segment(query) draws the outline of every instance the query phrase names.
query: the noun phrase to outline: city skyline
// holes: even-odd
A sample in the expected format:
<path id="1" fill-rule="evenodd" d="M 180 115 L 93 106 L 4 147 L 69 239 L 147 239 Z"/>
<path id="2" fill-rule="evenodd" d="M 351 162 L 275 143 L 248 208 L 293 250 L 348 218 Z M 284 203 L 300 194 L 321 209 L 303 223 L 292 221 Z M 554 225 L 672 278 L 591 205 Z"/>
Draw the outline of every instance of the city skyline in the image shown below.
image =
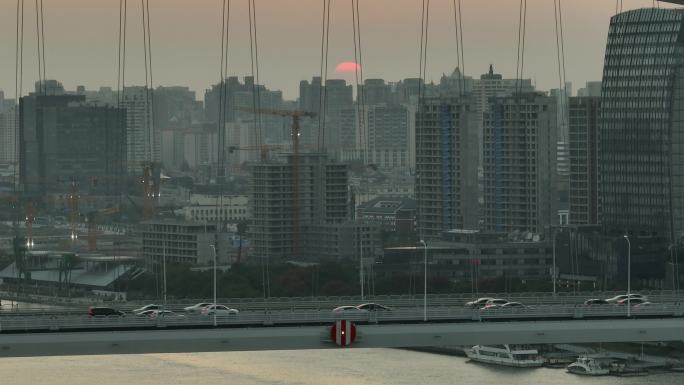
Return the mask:
<path id="1" fill-rule="evenodd" d="M 82 0 L 62 1 L 59 8 L 49 2 L 45 4 L 46 77 L 62 81 L 68 90 L 84 84 L 88 89 L 116 85 L 116 67 L 118 20 L 118 2 L 93 6 Z M 219 79 L 220 1 L 202 0 L 199 4 L 179 1 L 151 4 L 154 85 L 186 85 L 200 94 Z M 260 82 L 283 91 L 286 99 L 296 99 L 297 82 L 320 74 L 321 4 L 317 1 L 284 0 L 276 4 L 256 4 L 259 30 Z M 412 0 L 391 0 L 391 15 L 386 12 L 390 4 L 390 0 L 382 0 L 369 3 L 360 3 L 364 77 L 397 80 L 418 76 L 420 3 Z M 494 0 L 498 7 L 466 0 L 462 2 L 466 75 L 477 77 L 486 71 L 489 64 L 506 77 L 514 77 L 517 33 L 517 2 Z M 567 79 L 579 88 L 587 81 L 600 80 L 609 18 L 615 13 L 615 3 L 581 0 L 563 3 Z M 558 80 L 552 2 L 531 0 L 528 5 L 527 44 L 523 77 L 531 77 L 539 89 L 558 88 Z M 450 73 L 456 66 L 453 12 L 451 2 L 433 2 L 431 10 L 427 81 L 437 81 L 442 73 Z M 336 65 L 354 60 L 350 9 L 342 4 L 333 4 L 331 15 L 329 77 L 354 81 L 353 73 L 336 72 Z M 14 97 L 15 2 L 0 4 L 0 35 L 5 36 L 0 42 L 0 67 L 9 69 L 0 73 L 0 87 L 8 98 Z M 241 77 L 250 74 L 248 31 L 246 19 L 237 15 L 247 14 L 246 4 L 233 2 L 229 74 Z M 128 85 L 144 85 L 143 51 L 138 3 L 129 5 L 129 41 L 126 77 Z M 24 93 L 31 88 L 36 76 L 34 19 L 32 4 L 26 3 L 25 15 Z M 624 3 L 624 10 L 651 6 L 653 1 L 631 0 Z"/>

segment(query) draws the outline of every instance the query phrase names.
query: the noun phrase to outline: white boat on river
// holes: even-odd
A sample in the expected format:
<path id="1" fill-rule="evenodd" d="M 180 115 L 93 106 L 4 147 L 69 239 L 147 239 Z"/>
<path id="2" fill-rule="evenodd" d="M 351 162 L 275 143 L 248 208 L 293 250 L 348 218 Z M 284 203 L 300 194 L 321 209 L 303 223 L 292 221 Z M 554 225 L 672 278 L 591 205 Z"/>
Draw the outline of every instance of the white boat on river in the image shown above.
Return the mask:
<path id="1" fill-rule="evenodd" d="M 470 348 L 463 349 L 468 358 L 474 361 L 485 363 L 514 367 L 526 368 L 533 367 L 539 367 L 543 365 L 545 361 L 543 357 L 539 354 L 538 350 L 527 346 L 503 345 L 493 345 L 489 346 L 483 345 L 477 345 Z"/>

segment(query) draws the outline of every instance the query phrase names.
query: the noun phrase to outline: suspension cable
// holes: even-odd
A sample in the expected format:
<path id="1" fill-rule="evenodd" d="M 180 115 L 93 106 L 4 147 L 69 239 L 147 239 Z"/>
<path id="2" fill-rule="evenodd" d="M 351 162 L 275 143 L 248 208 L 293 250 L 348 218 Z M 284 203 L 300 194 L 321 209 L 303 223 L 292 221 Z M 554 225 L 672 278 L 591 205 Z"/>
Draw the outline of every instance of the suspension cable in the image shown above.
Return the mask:
<path id="1" fill-rule="evenodd" d="M 42 59 L 43 77 L 44 82 L 47 80 L 46 73 L 46 65 L 45 42 L 44 21 L 43 0 L 40 0 L 40 18 L 41 22 L 40 31 L 40 36 L 41 34 L 40 40 L 42 48 Z M 45 86 L 45 92 L 47 92 L 47 83 Z"/>
<path id="2" fill-rule="evenodd" d="M 429 0 L 422 0 L 421 13 L 420 51 L 419 64 L 418 89 L 418 95 L 417 112 L 419 119 L 416 130 L 416 163 L 418 156 L 418 149 L 422 149 L 423 141 L 423 135 L 418 134 L 419 128 L 424 128 L 425 119 L 424 118 L 425 113 L 424 108 L 424 83 L 426 75 L 427 53 L 428 32 L 429 20 Z M 416 175 L 416 179 L 417 191 L 416 190 L 417 199 L 420 200 L 422 184 L 423 179 L 420 175 Z M 418 228 L 419 238 L 423 240 L 422 235 L 421 212 L 419 207 L 417 215 L 419 219 Z"/>
<path id="3" fill-rule="evenodd" d="M 331 0 L 323 0 L 322 32 L 321 43 L 321 57 L 320 80 L 318 96 L 319 105 L 318 118 L 318 136 L 317 145 L 319 153 L 325 152 L 325 137 L 328 100 L 327 95 L 327 84 L 329 64 L 329 45 L 331 9 Z"/>
<path id="4" fill-rule="evenodd" d="M 123 221 L 123 195 L 127 193 L 127 185 L 128 163 L 122 160 L 127 159 L 128 142 L 133 140 L 128 135 L 129 129 L 126 122 L 126 116 L 124 106 L 125 68 L 126 44 L 127 18 L 127 0 L 119 0 L 119 20 L 117 42 L 117 85 L 116 89 L 117 95 L 116 114 L 117 124 L 119 131 L 119 149 L 120 162 L 117 166 L 116 174 L 113 176 L 118 183 L 119 190 L 118 195 L 118 221 L 120 225 Z M 121 248 L 123 233 L 117 229 L 116 244 L 116 254 L 121 256 Z"/>
<path id="5" fill-rule="evenodd" d="M 250 45 L 252 84 L 252 92 L 254 116 L 254 122 L 256 133 L 256 147 L 259 148 L 262 142 L 260 103 L 259 74 L 258 42 L 257 37 L 256 12 L 256 5 L 255 0 L 248 0 L 249 22 L 249 35 Z"/>
<path id="6" fill-rule="evenodd" d="M 327 42 L 326 37 L 329 30 L 328 26 L 329 14 L 329 8 L 330 0 L 322 0 L 323 9 L 322 20 L 321 45 L 320 54 L 320 81 L 318 93 L 318 101 L 319 105 L 318 110 L 318 129 L 317 148 L 319 152 L 322 152 L 321 143 L 321 137 L 325 118 L 323 112 L 323 90 L 324 66 L 326 66 L 325 70 L 327 73 L 327 54 L 328 52 L 326 42 Z"/>
<path id="7" fill-rule="evenodd" d="M 526 42 L 527 12 L 527 0 L 524 0 L 523 20 L 522 27 L 522 40 L 520 60 L 520 77 L 519 86 L 520 88 L 519 93 L 522 93 L 522 87 L 523 89 L 522 80 L 524 75 L 525 53 Z"/>
<path id="8" fill-rule="evenodd" d="M 462 17 L 462 13 L 461 0 L 458 0 L 458 17 L 459 21 L 458 24 L 460 40 L 460 50 L 462 70 L 463 92 L 465 95 L 466 91 L 466 81 L 465 77 L 466 69 L 464 51 L 463 24 Z"/>
<path id="9" fill-rule="evenodd" d="M 41 41 L 40 22 L 40 9 L 39 0 L 35 0 L 35 8 L 36 28 L 37 50 L 38 73 L 38 77 L 39 93 L 43 95 L 45 94 L 44 89 L 45 83 L 43 78 L 42 59 Z"/>
<path id="10" fill-rule="evenodd" d="M 18 237 L 18 226 L 20 215 L 20 203 L 18 197 L 18 190 L 20 182 L 18 179 L 20 177 L 19 168 L 19 136 L 20 129 L 19 125 L 20 117 L 20 99 L 23 92 L 23 61 L 24 39 L 24 0 L 17 0 L 16 19 L 16 36 L 15 59 L 15 93 L 14 120 L 13 165 L 13 195 L 16 199 L 14 202 L 14 219 L 13 228 L 15 232 L 15 237 Z"/>
<path id="11" fill-rule="evenodd" d="M 460 72 L 462 70 L 461 67 L 461 63 L 459 34 L 458 11 L 458 6 L 456 0 L 452 0 L 453 5 L 453 9 L 454 27 L 456 47 L 457 59 L 457 66 Z"/>
<path id="12" fill-rule="evenodd" d="M 362 43 L 361 26 L 359 6 L 359 0 L 356 0 L 356 22 L 357 26 L 358 48 L 359 55 L 358 56 L 358 64 L 354 67 L 359 69 L 360 76 L 360 80 L 362 87 L 362 92 L 360 92 L 361 100 L 361 105 L 363 132 L 365 132 L 366 138 L 368 139 L 368 131 L 366 123 L 366 104 L 365 81 L 364 72 Z M 366 151 L 366 159 L 365 163 L 368 164 L 368 159 L 370 148 L 369 140 L 366 140 L 365 153 Z"/>
<path id="13" fill-rule="evenodd" d="M 152 156 L 149 160 L 153 161 L 159 158 L 162 154 L 156 153 L 156 134 L 154 114 L 155 99 L 154 92 L 153 70 L 152 59 L 152 51 L 150 19 L 150 15 L 149 0 L 144 0 L 144 3 L 147 16 L 147 35 L 146 33 L 149 67 L 149 90 L 148 103 L 149 117 L 148 121 L 150 134 L 150 151 Z"/>
<path id="14" fill-rule="evenodd" d="M 145 76 L 145 125 L 149 124 L 150 114 L 149 106 L 150 96 L 149 69 L 148 57 L 147 22 L 145 7 L 145 0 L 141 0 L 142 20 L 142 24 L 144 56 L 144 64 L 145 68 L 144 72 Z M 150 142 L 151 134 L 148 129 L 146 141 L 150 141 L 149 146 L 146 146 L 147 160 L 152 160 L 151 151 L 151 140 Z"/>
<path id="15" fill-rule="evenodd" d="M 219 99 L 217 134 L 219 141 L 217 158 L 218 162 L 217 177 L 219 176 L 224 159 L 225 151 L 225 130 L 227 87 L 226 81 L 227 75 L 228 28 L 230 12 L 230 1 L 223 0 L 221 30 L 221 38 L 220 53 L 221 51 L 220 68 Z"/>
<path id="16" fill-rule="evenodd" d="M 362 159 L 364 165 L 368 165 L 370 154 L 369 134 L 366 127 L 366 112 L 365 89 L 363 70 L 362 46 L 359 4 L 358 0 L 351 0 L 352 10 L 352 15 L 354 43 L 355 77 L 357 93 L 357 119 L 359 127 L 359 133 L 361 140 L 361 147 L 363 152 Z"/>
<path id="17" fill-rule="evenodd" d="M 463 96 L 467 92 L 466 88 L 465 69 L 464 46 L 463 40 L 462 13 L 461 0 L 453 0 L 454 20 L 455 34 L 457 57 L 457 64 L 461 73 L 460 84 L 460 95 Z"/>
<path id="18" fill-rule="evenodd" d="M 520 0 L 518 33 L 517 52 L 516 75 L 516 93 L 519 95 L 522 91 L 522 80 L 524 73 L 524 59 L 525 53 L 526 31 L 527 7 L 527 0 Z"/>
<path id="19" fill-rule="evenodd" d="M 554 0 L 554 11 L 555 33 L 557 53 L 558 80 L 558 89 L 561 104 L 559 105 L 563 106 L 565 95 L 560 95 L 560 94 L 564 89 L 565 80 L 563 76 L 563 61 L 561 58 L 561 34 L 559 30 L 560 27 L 559 22 L 559 0 Z M 565 119 L 564 108 L 562 108 L 561 115 L 561 124 L 565 124 Z"/>
<path id="20" fill-rule="evenodd" d="M 223 205 L 223 188 L 225 180 L 225 126 L 227 103 L 227 86 L 226 82 L 228 67 L 228 39 L 230 15 L 230 0 L 222 0 L 221 43 L 220 50 L 221 54 L 220 63 L 219 104 L 218 112 L 217 133 L 218 142 L 217 147 L 217 159 L 216 182 L 218 186 L 218 193 L 216 197 L 216 210 L 214 242 L 214 246 L 215 258 L 218 258 L 218 253 L 221 251 L 219 234 L 223 227 L 222 224 L 225 211 Z"/>

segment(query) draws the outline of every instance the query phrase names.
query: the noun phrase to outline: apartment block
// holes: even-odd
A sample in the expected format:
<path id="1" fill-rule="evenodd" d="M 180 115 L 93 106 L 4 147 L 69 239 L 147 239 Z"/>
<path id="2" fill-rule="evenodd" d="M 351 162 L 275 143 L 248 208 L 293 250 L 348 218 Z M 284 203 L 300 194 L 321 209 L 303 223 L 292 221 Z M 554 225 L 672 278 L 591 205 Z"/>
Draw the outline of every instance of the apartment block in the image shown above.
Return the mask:
<path id="1" fill-rule="evenodd" d="M 489 110 L 484 116 L 484 226 L 487 231 L 506 232 L 518 231 L 540 233 L 548 226 L 556 222 L 558 204 L 556 155 L 557 147 L 557 131 L 556 100 L 541 93 L 523 93 L 508 97 L 491 98 Z"/>
<path id="2" fill-rule="evenodd" d="M 443 231 L 459 228 L 478 228 L 478 182 L 477 178 L 478 156 L 477 113 L 467 99 L 432 97 L 424 100 L 416 115 L 416 191 L 418 234 L 424 239 L 438 239 Z"/>

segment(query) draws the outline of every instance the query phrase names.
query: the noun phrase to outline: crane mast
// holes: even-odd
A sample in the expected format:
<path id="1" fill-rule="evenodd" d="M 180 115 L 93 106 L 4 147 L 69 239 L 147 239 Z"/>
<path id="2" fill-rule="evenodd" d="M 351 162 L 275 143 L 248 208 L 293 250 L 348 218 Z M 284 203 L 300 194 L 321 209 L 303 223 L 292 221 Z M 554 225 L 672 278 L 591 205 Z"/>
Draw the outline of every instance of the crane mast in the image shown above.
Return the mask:
<path id="1" fill-rule="evenodd" d="M 293 175 L 292 204 L 293 236 L 293 255 L 299 255 L 300 235 L 300 176 L 299 157 L 301 130 L 300 121 L 301 117 L 307 117 L 312 118 L 318 116 L 313 112 L 297 110 L 258 109 L 244 108 L 240 110 L 244 111 L 292 118 L 291 137 L 293 150 L 292 165 Z"/>

